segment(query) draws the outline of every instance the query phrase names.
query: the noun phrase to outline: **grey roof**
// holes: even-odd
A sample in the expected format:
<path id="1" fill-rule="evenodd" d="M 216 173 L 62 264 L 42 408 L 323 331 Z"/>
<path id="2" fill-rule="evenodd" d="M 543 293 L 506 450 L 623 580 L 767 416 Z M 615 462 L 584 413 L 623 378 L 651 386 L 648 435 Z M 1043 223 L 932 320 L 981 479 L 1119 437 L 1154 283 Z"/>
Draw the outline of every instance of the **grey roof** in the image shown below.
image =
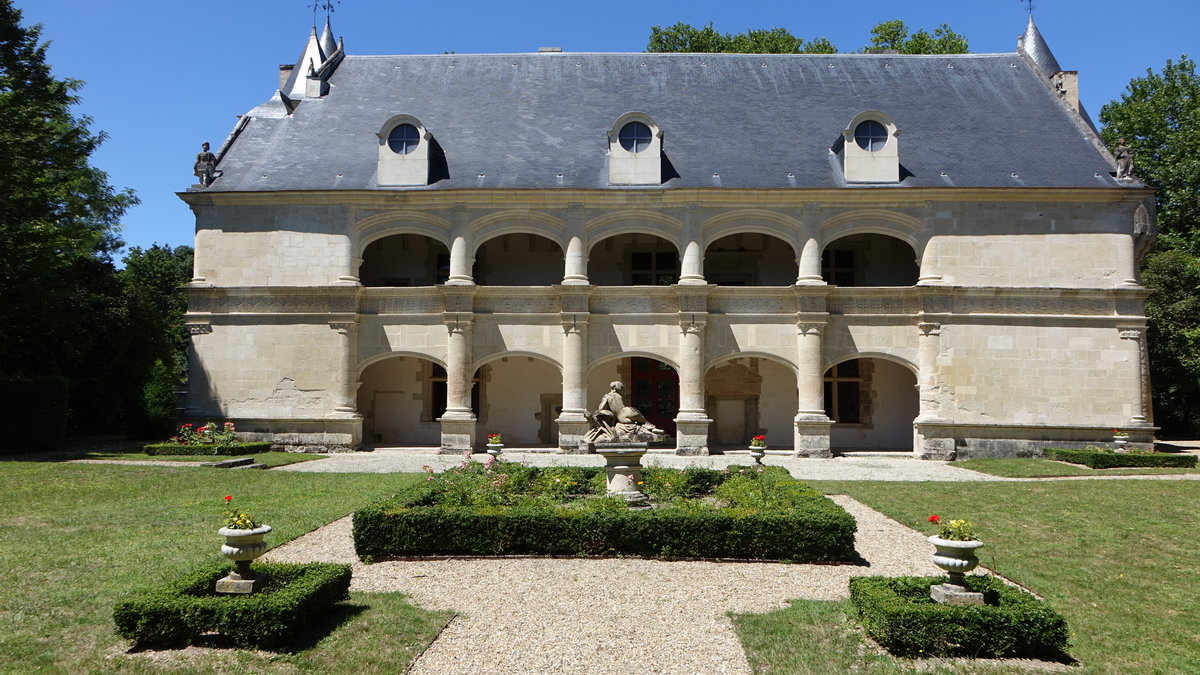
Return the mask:
<path id="1" fill-rule="evenodd" d="M 1020 44 L 1022 50 L 1041 70 L 1044 75 L 1048 77 L 1063 70 L 1054 56 L 1045 40 L 1040 33 L 1035 24 L 1031 14 Z"/>
<path id="2" fill-rule="evenodd" d="M 904 189 L 910 187 L 1114 187 L 1110 161 L 1020 54 L 924 56 L 886 55 L 611 54 L 551 53 L 506 55 L 347 56 L 330 77 L 327 96 L 299 101 L 289 116 L 276 96 L 247 114 L 252 118 L 227 146 L 219 167 L 224 173 L 208 191 L 506 188 L 648 189 L 609 187 L 606 133 L 622 113 L 646 112 L 663 131 L 668 180 L 661 187 Z M 855 114 L 872 109 L 885 112 L 900 128 L 900 185 L 845 186 L 840 159 L 829 150 Z M 445 175 L 426 188 L 376 188 L 377 133 L 388 118 L 403 113 L 419 118 L 443 151 Z"/>

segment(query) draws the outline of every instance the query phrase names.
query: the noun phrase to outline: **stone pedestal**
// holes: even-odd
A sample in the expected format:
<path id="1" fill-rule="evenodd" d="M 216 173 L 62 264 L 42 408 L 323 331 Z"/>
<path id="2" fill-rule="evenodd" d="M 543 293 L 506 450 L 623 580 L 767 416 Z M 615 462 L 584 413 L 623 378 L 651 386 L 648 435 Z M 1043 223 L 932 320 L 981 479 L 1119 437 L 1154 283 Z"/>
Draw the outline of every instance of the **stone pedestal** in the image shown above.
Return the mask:
<path id="1" fill-rule="evenodd" d="M 794 455 L 798 457 L 831 458 L 830 429 L 832 422 L 822 414 L 818 416 L 798 415 L 794 422 Z"/>
<path id="2" fill-rule="evenodd" d="M 460 454 L 465 451 L 473 451 L 476 426 L 476 421 L 469 411 L 464 415 L 457 415 L 448 410 L 445 415 L 437 420 L 441 423 L 441 439 L 439 454 Z"/>
<path id="3" fill-rule="evenodd" d="M 222 528 L 217 532 L 226 539 L 221 548 L 221 553 L 236 564 L 234 571 L 216 582 L 215 589 L 217 593 L 230 594 L 249 594 L 254 592 L 257 580 L 250 566 L 251 562 L 263 554 L 268 549 L 264 537 L 273 530 L 270 526 L 265 525 L 252 529 Z"/>
<path id="4" fill-rule="evenodd" d="M 589 452 L 587 445 L 584 441 L 584 437 L 590 429 L 590 425 L 581 413 L 570 413 L 564 410 L 556 421 L 558 428 L 558 446 L 561 453 L 566 454 L 585 454 Z"/>
<path id="5" fill-rule="evenodd" d="M 708 441 L 709 427 L 713 420 L 702 414 L 692 415 L 686 415 L 682 411 L 676 419 L 676 455 L 701 456 L 709 455 Z"/>
<path id="6" fill-rule="evenodd" d="M 607 487 L 607 494 L 621 497 L 632 505 L 648 504 L 648 497 L 640 490 L 641 474 L 641 460 L 648 450 L 648 442 L 620 442 L 618 443 L 591 443 L 588 450 L 603 455 L 606 461 Z"/>
<path id="7" fill-rule="evenodd" d="M 930 587 L 931 597 L 934 601 L 942 604 L 961 605 L 984 605 L 983 593 L 967 591 L 966 587 L 945 583 L 936 585 Z"/>

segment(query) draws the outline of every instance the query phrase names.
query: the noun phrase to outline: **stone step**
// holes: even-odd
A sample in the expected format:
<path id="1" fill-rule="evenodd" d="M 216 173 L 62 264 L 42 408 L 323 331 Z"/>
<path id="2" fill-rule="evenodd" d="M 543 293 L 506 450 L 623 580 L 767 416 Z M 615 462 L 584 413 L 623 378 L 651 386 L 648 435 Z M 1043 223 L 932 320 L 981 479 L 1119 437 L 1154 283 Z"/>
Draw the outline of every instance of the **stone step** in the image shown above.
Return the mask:
<path id="1" fill-rule="evenodd" d="M 230 468 L 237 469 L 253 469 L 264 470 L 268 468 L 266 464 L 260 463 L 252 463 L 248 464 L 245 464 L 232 467 Z"/>
<path id="2" fill-rule="evenodd" d="M 244 458 L 235 458 L 213 462 L 207 462 L 201 463 L 201 466 L 217 468 L 237 468 L 254 464 L 254 458 L 250 457 L 246 457 Z"/>

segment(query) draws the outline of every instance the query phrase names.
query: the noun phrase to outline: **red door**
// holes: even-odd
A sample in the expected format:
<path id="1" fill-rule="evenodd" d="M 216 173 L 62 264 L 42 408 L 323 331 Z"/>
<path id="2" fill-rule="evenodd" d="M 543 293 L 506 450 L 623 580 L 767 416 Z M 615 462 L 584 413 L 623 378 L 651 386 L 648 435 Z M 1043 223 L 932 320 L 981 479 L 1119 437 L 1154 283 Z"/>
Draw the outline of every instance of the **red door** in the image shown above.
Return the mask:
<path id="1" fill-rule="evenodd" d="M 631 399 L 628 404 L 636 408 L 645 416 L 647 420 L 671 436 L 676 435 L 676 426 L 674 420 L 678 413 L 679 405 L 679 384 L 677 372 L 671 366 L 653 359 L 636 357 L 631 359 L 631 383 L 629 389 Z"/>

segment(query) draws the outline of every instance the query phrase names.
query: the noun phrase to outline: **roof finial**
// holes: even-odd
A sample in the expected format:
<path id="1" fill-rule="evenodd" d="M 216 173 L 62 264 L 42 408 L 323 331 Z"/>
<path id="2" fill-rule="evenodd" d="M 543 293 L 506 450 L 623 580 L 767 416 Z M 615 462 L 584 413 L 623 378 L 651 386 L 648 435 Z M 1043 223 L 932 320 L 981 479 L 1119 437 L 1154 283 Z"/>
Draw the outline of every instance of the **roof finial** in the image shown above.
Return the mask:
<path id="1" fill-rule="evenodd" d="M 1022 2 L 1027 5 L 1028 12 L 1031 17 L 1034 9 L 1033 0 L 1018 0 Z"/>
<path id="2" fill-rule="evenodd" d="M 309 4 L 313 11 L 313 27 L 315 28 L 317 24 L 317 14 L 318 10 L 323 10 L 325 11 L 327 23 L 336 5 L 340 4 L 341 0 L 315 0 Z"/>

